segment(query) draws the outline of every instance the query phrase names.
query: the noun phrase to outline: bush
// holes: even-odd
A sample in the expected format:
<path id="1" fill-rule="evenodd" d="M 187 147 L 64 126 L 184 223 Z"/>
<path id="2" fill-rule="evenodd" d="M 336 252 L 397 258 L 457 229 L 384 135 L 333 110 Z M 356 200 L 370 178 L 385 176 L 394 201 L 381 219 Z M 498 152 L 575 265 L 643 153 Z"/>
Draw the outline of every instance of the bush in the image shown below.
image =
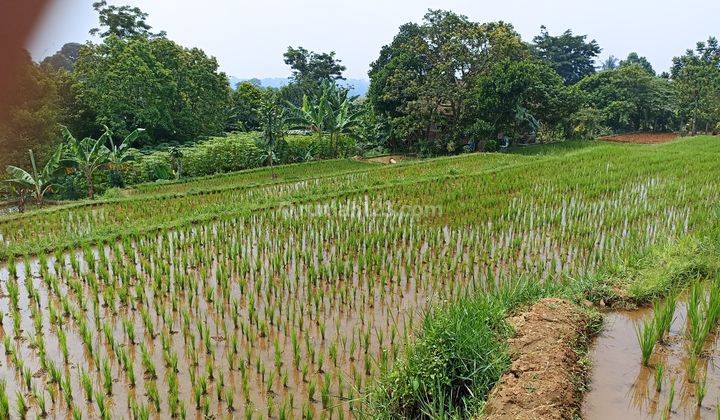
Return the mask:
<path id="1" fill-rule="evenodd" d="M 232 133 L 222 137 L 216 137 L 188 146 L 182 147 L 182 176 L 187 177 L 195 177 L 242 170 L 265 165 L 261 159 L 262 151 L 258 144 L 261 140 L 260 133 L 253 132 L 249 133 Z M 283 143 L 278 145 L 276 152 L 279 164 L 293 163 L 319 159 L 327 159 L 350 156 L 356 152 L 356 143 L 352 138 L 342 136 L 337 140 L 337 153 L 327 136 L 307 135 L 288 135 Z M 175 179 L 175 170 L 169 151 L 161 150 L 145 154 L 123 169 L 122 176 L 126 184 L 135 184 L 143 182 Z"/>
<path id="2" fill-rule="evenodd" d="M 256 146 L 257 135 L 253 133 L 245 133 L 241 134 L 232 134 L 225 137 L 214 137 L 193 147 L 183 149 L 182 163 L 183 167 L 183 176 L 193 177 L 233 171 L 260 166 L 261 149 Z"/>

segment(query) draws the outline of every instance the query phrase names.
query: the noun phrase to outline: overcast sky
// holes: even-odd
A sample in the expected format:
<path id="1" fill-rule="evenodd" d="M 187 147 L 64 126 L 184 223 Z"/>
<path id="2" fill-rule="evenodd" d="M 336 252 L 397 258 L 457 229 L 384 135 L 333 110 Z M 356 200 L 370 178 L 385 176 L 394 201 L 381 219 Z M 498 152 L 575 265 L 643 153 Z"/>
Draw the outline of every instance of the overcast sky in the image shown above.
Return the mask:
<path id="1" fill-rule="evenodd" d="M 646 56 L 658 71 L 667 70 L 672 58 L 710 35 L 720 35 L 720 0 L 624 0 L 582 1 L 556 0 L 546 1 L 506 0 L 502 1 L 462 0 L 253 0 L 136 0 L 114 1 L 110 4 L 128 4 L 138 6 L 149 14 L 148 22 L 156 30 L 165 30 L 170 38 L 184 46 L 201 48 L 218 59 L 222 71 L 241 78 L 286 76 L 290 73 L 281 56 L 289 45 L 299 46 L 318 51 L 335 51 L 347 68 L 345 77 L 366 78 L 370 62 L 377 58 L 380 48 L 391 41 L 401 24 L 411 21 L 418 23 L 428 8 L 443 8 L 467 15 L 470 19 L 480 22 L 502 20 L 512 23 L 524 39 L 528 41 L 539 32 L 540 25 L 545 24 L 553 35 L 569 28 L 578 34 L 586 34 L 603 48 L 602 58 L 611 54 L 623 58 L 632 50 Z M 68 41 L 82 42 L 91 39 L 87 31 L 96 26 L 97 17 L 91 5 L 94 0 L 56 0 L 49 8 L 28 48 L 36 61 L 53 53 Z"/>

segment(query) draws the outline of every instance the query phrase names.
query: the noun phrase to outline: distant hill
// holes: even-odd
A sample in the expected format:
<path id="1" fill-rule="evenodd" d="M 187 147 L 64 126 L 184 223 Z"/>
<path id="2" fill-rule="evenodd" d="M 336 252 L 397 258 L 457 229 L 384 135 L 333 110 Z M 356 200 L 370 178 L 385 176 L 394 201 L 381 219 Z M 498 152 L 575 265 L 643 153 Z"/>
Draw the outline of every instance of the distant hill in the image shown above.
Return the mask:
<path id="1" fill-rule="evenodd" d="M 279 88 L 290 83 L 290 78 L 281 78 L 283 77 L 268 78 L 241 79 L 233 76 L 229 76 L 229 81 L 232 88 L 234 89 L 238 83 L 251 80 L 258 81 L 262 87 L 270 87 Z M 339 84 L 350 88 L 350 94 L 357 96 L 365 96 L 369 87 L 369 81 L 362 79 L 347 79 L 339 81 Z"/>

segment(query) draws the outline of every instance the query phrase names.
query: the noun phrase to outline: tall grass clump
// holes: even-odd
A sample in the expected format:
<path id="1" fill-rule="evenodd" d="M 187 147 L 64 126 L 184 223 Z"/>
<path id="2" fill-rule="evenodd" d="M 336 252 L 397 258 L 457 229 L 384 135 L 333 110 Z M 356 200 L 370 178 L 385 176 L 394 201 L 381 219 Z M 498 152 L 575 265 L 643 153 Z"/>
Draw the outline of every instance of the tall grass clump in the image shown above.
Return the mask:
<path id="1" fill-rule="evenodd" d="M 420 335 L 415 342 L 408 346 L 405 358 L 399 361 L 378 383 L 368 398 L 368 409 L 373 418 L 402 418 L 434 417 L 440 413 L 471 414 L 479 410 L 485 397 L 510 364 L 506 340 L 511 328 L 505 322 L 507 311 L 518 304 L 536 297 L 542 293 L 541 286 L 520 280 L 516 287 L 509 286 L 498 291 L 471 297 L 462 298 L 455 302 L 428 312 L 424 318 Z"/>

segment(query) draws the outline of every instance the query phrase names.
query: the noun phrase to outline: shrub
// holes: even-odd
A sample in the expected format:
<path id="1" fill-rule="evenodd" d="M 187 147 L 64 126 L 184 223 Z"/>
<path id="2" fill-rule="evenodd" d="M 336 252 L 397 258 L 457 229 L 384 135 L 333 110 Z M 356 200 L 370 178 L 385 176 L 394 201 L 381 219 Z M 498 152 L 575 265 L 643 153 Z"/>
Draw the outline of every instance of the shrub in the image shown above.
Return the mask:
<path id="1" fill-rule="evenodd" d="M 263 152 L 257 144 L 260 139 L 260 133 L 232 133 L 222 137 L 216 137 L 188 146 L 182 147 L 182 175 L 186 177 L 195 177 L 242 170 L 257 167 L 264 164 L 261 159 Z M 356 142 L 348 137 L 340 137 L 338 141 L 338 153 L 334 152 L 328 136 L 321 137 L 314 135 L 288 135 L 276 151 L 280 164 L 294 163 L 318 159 L 328 159 L 351 156 L 356 152 Z M 170 153 L 164 150 L 147 153 L 123 169 L 122 177 L 129 185 L 149 181 L 158 181 L 174 179 L 175 175 Z"/>

